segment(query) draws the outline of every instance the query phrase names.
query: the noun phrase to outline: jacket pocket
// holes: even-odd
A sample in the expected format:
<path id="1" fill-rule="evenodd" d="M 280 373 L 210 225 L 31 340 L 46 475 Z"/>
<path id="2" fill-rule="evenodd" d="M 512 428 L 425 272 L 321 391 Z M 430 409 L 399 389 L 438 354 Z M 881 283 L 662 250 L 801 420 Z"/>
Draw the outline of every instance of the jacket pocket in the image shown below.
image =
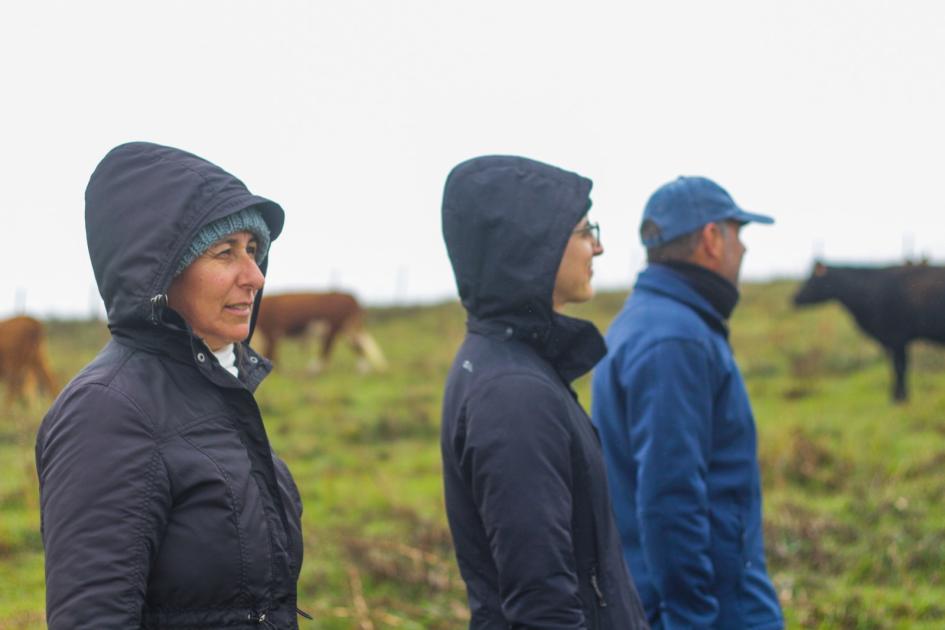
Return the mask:
<path id="1" fill-rule="evenodd" d="M 719 519 L 713 524 L 715 529 L 710 550 L 710 557 L 715 571 L 714 590 L 718 593 L 733 593 L 739 589 L 743 578 L 745 551 L 745 529 L 743 519 L 737 506 L 721 513 Z"/>

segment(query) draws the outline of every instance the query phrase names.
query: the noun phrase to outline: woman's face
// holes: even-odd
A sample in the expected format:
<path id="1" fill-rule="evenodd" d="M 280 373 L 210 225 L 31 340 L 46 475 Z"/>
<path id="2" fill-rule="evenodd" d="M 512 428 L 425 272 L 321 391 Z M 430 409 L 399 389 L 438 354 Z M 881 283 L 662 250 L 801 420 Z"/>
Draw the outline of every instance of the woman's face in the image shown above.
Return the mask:
<path id="1" fill-rule="evenodd" d="M 255 295 L 264 285 L 264 277 L 256 262 L 256 238 L 252 233 L 243 231 L 232 234 L 215 243 L 173 280 L 168 292 L 168 305 L 180 314 L 193 330 L 211 350 L 216 351 L 231 343 L 242 341 L 249 335 L 250 322 Z"/>
<path id="2" fill-rule="evenodd" d="M 560 311 L 566 304 L 585 302 L 593 297 L 594 291 L 591 282 L 593 274 L 593 258 L 602 254 L 604 250 L 598 238 L 597 227 L 590 225 L 586 215 L 575 227 L 568 242 L 558 269 L 552 297 L 554 309 Z"/>

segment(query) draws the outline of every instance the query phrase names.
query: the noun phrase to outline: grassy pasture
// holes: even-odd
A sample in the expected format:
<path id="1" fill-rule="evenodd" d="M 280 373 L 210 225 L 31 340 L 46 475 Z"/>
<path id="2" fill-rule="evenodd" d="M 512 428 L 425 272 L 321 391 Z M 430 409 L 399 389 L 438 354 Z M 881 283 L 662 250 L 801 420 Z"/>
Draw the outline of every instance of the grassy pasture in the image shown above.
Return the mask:
<path id="1" fill-rule="evenodd" d="M 792 311 L 787 301 L 797 284 L 788 281 L 746 286 L 732 324 L 732 342 L 751 395 L 759 427 L 759 450 L 765 487 L 765 523 L 769 565 L 791 628 L 945 628 L 945 374 L 945 350 L 917 344 L 912 351 L 911 402 L 897 407 L 889 403 L 890 367 L 879 349 L 855 330 L 849 317 L 836 305 L 803 311 Z M 308 360 L 298 347 L 286 343 L 276 372 L 259 388 L 258 396 L 273 444 L 293 470 L 305 503 L 306 558 L 300 584 L 300 606 L 318 619 L 304 627 L 327 629 L 448 629 L 465 627 L 465 591 L 456 569 L 443 510 L 438 443 L 439 407 L 445 373 L 464 330 L 464 314 L 456 303 L 427 307 L 372 310 L 369 324 L 393 367 L 387 374 L 360 376 L 349 348 L 339 347 L 330 370 L 314 379 L 305 372 Z M 43 628 L 43 564 L 32 448 L 36 428 L 49 400 L 17 404 L 0 422 L 0 630 Z M 102 324 L 49 321 L 49 348 L 56 375 L 64 382 L 90 359 L 108 336 Z M 624 300 L 624 294 L 603 294 L 572 312 L 605 327 Z M 587 378 L 577 384 L 585 405 L 589 402 Z"/>

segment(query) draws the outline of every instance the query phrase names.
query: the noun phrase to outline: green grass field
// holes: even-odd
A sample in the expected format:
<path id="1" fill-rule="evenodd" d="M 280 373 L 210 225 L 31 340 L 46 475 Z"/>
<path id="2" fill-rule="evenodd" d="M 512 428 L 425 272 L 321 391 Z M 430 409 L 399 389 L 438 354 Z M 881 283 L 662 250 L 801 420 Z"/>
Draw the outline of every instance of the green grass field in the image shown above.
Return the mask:
<path id="1" fill-rule="evenodd" d="M 889 403 L 890 367 L 878 347 L 855 330 L 848 315 L 835 305 L 795 312 L 787 302 L 797 283 L 787 281 L 745 286 L 732 323 L 732 342 L 752 398 L 759 429 L 759 450 L 765 487 L 765 523 L 769 565 L 791 628 L 943 628 L 945 619 L 945 349 L 917 344 L 912 348 L 911 403 L 896 406 Z M 303 495 L 306 556 L 300 583 L 300 606 L 317 618 L 303 627 L 326 629 L 449 629 L 466 627 L 465 593 L 455 565 L 443 508 L 438 443 L 439 410 L 445 373 L 464 332 L 464 313 L 457 304 L 371 310 L 369 326 L 392 364 L 388 374 L 358 375 L 351 350 L 340 346 L 327 373 L 313 378 L 305 372 L 308 360 L 297 346 L 285 344 L 279 366 L 257 393 L 274 447 L 290 465 Z M 34 432 L 50 400 L 37 400 L 8 410 L 0 427 L 0 630 L 43 628 L 43 563 L 33 451 Z M 57 377 L 66 382 L 108 338 L 101 323 L 48 322 L 49 350 Z M 604 294 L 571 313 L 594 320 L 603 330 L 623 302 L 624 294 Z M 589 405 L 587 378 L 577 383 L 583 404 Z"/>

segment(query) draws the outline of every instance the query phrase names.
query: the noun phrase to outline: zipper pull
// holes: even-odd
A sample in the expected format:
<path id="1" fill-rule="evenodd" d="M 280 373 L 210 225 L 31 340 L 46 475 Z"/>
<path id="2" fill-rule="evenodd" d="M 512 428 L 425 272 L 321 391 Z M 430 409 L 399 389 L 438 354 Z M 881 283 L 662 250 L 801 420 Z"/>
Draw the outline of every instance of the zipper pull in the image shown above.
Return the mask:
<path id="1" fill-rule="evenodd" d="M 265 623 L 267 618 L 267 613 L 264 611 L 257 614 L 255 611 L 251 611 L 248 615 L 248 619 L 252 622 L 257 624 L 261 624 Z"/>
<path id="2" fill-rule="evenodd" d="M 310 614 L 297 607 L 297 614 L 302 617 L 309 620 L 314 620 L 314 617 Z"/>
<path id="3" fill-rule="evenodd" d="M 607 604 L 605 600 L 602 592 L 600 589 L 598 580 L 597 575 L 596 567 L 592 567 L 591 572 L 590 581 L 598 600 L 598 606 L 602 608 L 606 608 Z"/>

